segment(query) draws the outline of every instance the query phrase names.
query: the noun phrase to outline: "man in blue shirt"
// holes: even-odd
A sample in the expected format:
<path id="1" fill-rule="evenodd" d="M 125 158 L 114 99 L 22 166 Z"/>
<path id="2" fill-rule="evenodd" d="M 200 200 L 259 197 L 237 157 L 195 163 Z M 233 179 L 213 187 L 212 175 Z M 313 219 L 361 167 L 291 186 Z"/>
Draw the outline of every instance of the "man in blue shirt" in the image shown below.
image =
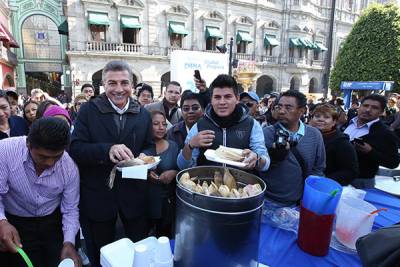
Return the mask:
<path id="1" fill-rule="evenodd" d="M 225 75 L 220 75 L 210 84 L 211 96 L 211 104 L 206 108 L 204 116 L 192 127 L 185 141 L 185 145 L 179 155 L 177 160 L 178 166 L 181 169 L 202 165 L 217 165 L 217 163 L 208 161 L 204 156 L 204 152 L 208 149 L 216 149 L 221 145 L 233 148 L 243 149 L 244 153 L 246 166 L 244 168 L 250 170 L 259 170 L 264 171 L 268 169 L 270 160 L 264 142 L 264 138 L 261 126 L 253 118 L 248 115 L 248 109 L 243 105 L 239 103 L 239 97 L 238 86 L 236 82 L 231 76 Z"/>

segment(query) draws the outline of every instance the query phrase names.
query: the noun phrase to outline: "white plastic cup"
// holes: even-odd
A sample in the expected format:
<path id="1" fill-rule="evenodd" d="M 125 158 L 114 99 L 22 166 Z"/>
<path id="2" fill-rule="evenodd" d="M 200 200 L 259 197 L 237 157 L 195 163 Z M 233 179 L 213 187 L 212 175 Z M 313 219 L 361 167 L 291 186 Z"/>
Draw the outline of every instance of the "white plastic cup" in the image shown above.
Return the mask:
<path id="1" fill-rule="evenodd" d="M 158 248 L 156 252 L 155 258 L 155 262 L 161 264 L 167 264 L 173 261 L 173 257 L 170 245 L 169 238 L 164 236 L 158 238 Z M 171 266 L 169 265 L 161 265 L 164 266 Z"/>
<path id="2" fill-rule="evenodd" d="M 132 267 L 150 267 L 151 260 L 147 246 L 143 244 L 142 244 L 135 246 L 134 252 L 134 256 L 133 263 Z"/>
<path id="3" fill-rule="evenodd" d="M 72 259 L 68 258 L 64 259 L 63 262 L 62 260 L 58 266 L 59 267 L 74 267 L 75 265 L 74 266 L 74 261 Z"/>
<path id="4" fill-rule="evenodd" d="M 347 247 L 352 249 L 356 249 L 355 245 L 357 240 L 357 239 L 370 233 L 371 232 L 374 220 L 377 214 L 370 215 L 371 212 L 377 210 L 374 206 L 367 202 L 361 199 L 348 197 L 342 199 L 339 206 L 337 211 L 336 228 L 336 236 L 337 240 Z"/>

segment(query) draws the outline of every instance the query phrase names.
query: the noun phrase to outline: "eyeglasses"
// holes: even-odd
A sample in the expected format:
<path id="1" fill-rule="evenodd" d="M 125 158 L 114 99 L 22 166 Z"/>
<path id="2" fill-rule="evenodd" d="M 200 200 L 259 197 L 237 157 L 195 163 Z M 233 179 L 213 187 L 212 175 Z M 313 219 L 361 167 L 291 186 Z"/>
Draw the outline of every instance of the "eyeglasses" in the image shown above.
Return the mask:
<path id="1" fill-rule="evenodd" d="M 292 106 L 288 105 L 284 105 L 278 104 L 274 106 L 274 110 L 278 111 L 282 110 L 282 109 L 287 111 L 290 112 L 294 111 L 296 108 Z"/>
<path id="2" fill-rule="evenodd" d="M 251 102 L 243 102 L 243 105 L 244 103 L 247 107 L 252 108 L 253 107 L 255 103 Z"/>
<path id="3" fill-rule="evenodd" d="M 195 105 L 191 106 L 184 106 L 182 107 L 182 111 L 187 112 L 189 112 L 191 109 L 194 113 L 195 112 L 201 109 L 202 108 L 198 105 Z"/>

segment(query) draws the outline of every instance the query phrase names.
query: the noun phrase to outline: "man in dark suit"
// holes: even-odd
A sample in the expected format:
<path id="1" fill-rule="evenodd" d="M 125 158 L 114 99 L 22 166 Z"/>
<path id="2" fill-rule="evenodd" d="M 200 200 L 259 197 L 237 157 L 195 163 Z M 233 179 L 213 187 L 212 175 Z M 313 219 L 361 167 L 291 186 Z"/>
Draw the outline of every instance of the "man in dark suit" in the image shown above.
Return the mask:
<path id="1" fill-rule="evenodd" d="M 115 235 L 115 226 L 118 215 L 121 218 L 126 236 L 135 242 L 146 237 L 148 229 L 145 206 L 146 188 L 146 181 L 121 178 L 121 173 L 117 171 L 112 190 L 107 185 L 112 167 L 121 161 L 137 157 L 144 149 L 154 149 L 152 138 L 152 122 L 149 112 L 141 107 L 139 103 L 131 98 L 132 92 L 132 72 L 130 67 L 127 63 L 120 61 L 111 61 L 104 67 L 102 75 L 105 92 L 82 106 L 75 123 L 70 148 L 70 154 L 78 165 L 81 177 L 81 188 L 80 209 L 81 223 L 85 238 L 89 238 L 88 252 L 92 266 L 96 267 L 100 266 L 100 248 L 114 241 Z"/>
<path id="2" fill-rule="evenodd" d="M 356 149 L 359 163 L 359 178 L 354 180 L 352 184 L 358 188 L 373 188 L 375 184 L 375 176 L 380 166 L 391 168 L 396 168 L 399 164 L 398 148 L 396 138 L 393 134 L 382 122 L 379 118 L 384 111 L 387 101 L 385 97 L 378 94 L 377 93 L 364 97 L 358 110 L 358 115 L 350 121 L 344 132 L 349 136 Z"/>

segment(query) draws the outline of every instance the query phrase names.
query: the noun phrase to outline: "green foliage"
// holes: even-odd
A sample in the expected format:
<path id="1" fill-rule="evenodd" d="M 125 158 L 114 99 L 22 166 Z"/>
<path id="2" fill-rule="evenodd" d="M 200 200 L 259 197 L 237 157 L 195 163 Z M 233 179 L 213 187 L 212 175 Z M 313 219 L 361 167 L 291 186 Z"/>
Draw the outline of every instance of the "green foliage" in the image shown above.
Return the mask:
<path id="1" fill-rule="evenodd" d="M 379 4 L 372 4 L 364 11 L 358 20 L 354 25 L 338 54 L 334 68 L 332 70 L 330 78 L 330 89 L 339 91 L 340 81 L 394 81 L 396 90 L 400 91 L 400 10 L 399 6 L 392 4 L 385 5 Z"/>

